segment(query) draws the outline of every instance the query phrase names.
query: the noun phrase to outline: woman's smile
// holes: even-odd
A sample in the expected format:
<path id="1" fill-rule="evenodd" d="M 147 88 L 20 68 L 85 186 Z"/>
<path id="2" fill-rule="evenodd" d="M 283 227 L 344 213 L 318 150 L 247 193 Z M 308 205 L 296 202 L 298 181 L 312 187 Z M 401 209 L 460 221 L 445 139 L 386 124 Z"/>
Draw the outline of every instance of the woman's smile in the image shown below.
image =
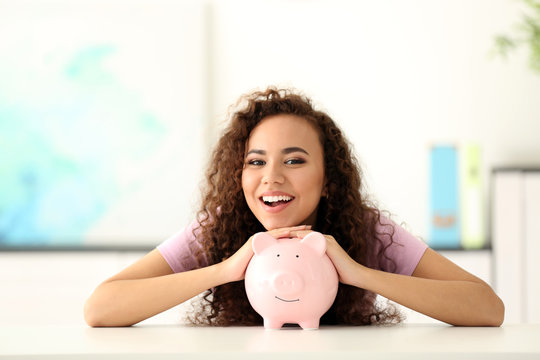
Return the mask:
<path id="1" fill-rule="evenodd" d="M 285 209 L 295 198 L 291 195 L 287 193 L 278 191 L 268 191 L 263 193 L 259 198 L 265 211 L 273 213 L 277 213 Z"/>

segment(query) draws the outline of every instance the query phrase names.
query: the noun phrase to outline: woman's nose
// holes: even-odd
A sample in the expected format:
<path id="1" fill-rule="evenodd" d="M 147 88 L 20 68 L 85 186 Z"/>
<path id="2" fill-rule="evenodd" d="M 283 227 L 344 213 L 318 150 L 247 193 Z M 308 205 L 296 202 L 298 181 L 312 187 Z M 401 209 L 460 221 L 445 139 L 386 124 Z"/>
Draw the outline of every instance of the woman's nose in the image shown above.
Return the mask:
<path id="1" fill-rule="evenodd" d="M 277 183 L 281 183 L 280 184 L 284 182 L 284 177 L 279 168 L 280 167 L 275 165 L 271 165 L 266 167 L 266 170 L 261 180 L 263 184 Z"/>

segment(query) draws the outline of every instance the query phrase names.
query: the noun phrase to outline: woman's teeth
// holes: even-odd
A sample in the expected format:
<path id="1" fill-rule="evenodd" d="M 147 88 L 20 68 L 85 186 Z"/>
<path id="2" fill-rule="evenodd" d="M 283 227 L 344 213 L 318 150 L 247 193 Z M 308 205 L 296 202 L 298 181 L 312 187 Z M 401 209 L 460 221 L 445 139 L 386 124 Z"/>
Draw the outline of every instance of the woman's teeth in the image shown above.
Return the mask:
<path id="1" fill-rule="evenodd" d="M 263 196 L 262 199 L 264 203 L 268 206 L 274 207 L 277 206 L 282 203 L 286 203 L 294 199 L 292 198 L 294 197 L 287 196 L 283 196 L 279 195 L 281 196 Z"/>
<path id="2" fill-rule="evenodd" d="M 288 196 L 263 196 L 262 199 L 264 202 L 269 203 L 273 203 L 281 201 L 283 201 L 287 202 L 292 200 L 292 197 Z"/>

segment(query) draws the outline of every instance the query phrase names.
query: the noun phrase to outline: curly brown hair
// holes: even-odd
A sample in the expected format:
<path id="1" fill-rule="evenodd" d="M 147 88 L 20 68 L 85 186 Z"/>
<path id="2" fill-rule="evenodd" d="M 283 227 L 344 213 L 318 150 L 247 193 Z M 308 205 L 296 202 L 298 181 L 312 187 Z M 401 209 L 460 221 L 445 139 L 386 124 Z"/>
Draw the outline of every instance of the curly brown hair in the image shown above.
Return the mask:
<path id="1" fill-rule="evenodd" d="M 393 227 L 382 225 L 380 212 L 364 195 L 361 170 L 348 142 L 336 124 L 326 113 L 316 110 L 309 98 L 289 89 L 268 88 L 264 91 L 257 91 L 243 96 L 237 105 L 238 109 L 232 113 L 230 124 L 225 130 L 212 154 L 211 161 L 206 173 L 206 186 L 203 191 L 202 203 L 198 214 L 203 248 L 197 256 L 206 258 L 209 264 L 218 263 L 234 254 L 252 234 L 266 230 L 251 212 L 243 195 L 241 178 L 244 164 L 245 145 L 251 132 L 263 118 L 273 115 L 282 114 L 296 115 L 305 119 L 317 129 L 324 153 L 324 165 L 327 182 L 327 196 L 321 199 L 318 210 L 317 222 L 313 230 L 332 235 L 349 255 L 359 263 L 367 266 L 368 259 L 374 256 L 380 260 L 385 256 L 385 249 L 392 243 Z M 202 300 L 203 304 L 193 320 L 198 323 L 223 326 L 234 325 L 262 325 L 262 318 L 252 309 L 246 296 L 243 280 L 223 285 L 207 291 Z M 376 295 L 361 288 L 340 284 L 337 296 L 333 305 L 321 319 L 321 324 L 346 324 L 363 325 L 375 323 L 400 321 L 400 316 L 394 306 L 375 304 Z M 390 240 L 385 247 L 380 239 L 386 235 Z"/>

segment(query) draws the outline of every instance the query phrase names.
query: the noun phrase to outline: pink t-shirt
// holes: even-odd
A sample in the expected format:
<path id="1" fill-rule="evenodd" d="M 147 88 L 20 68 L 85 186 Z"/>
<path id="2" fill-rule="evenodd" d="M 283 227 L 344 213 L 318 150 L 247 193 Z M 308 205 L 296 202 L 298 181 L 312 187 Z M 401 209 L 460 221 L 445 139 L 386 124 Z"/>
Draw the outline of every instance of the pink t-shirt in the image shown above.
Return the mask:
<path id="1" fill-rule="evenodd" d="M 379 262 L 374 255 L 368 261 L 368 266 L 374 269 L 406 275 L 411 275 L 414 271 L 425 251 L 428 247 L 424 242 L 415 237 L 400 226 L 385 217 L 380 217 L 383 225 L 379 227 L 378 231 L 385 234 L 390 232 L 389 227 L 394 226 L 393 242 L 385 251 L 386 256 Z M 196 237 L 200 234 L 200 230 L 196 230 L 194 236 L 193 231 L 198 224 L 194 221 L 191 225 L 178 232 L 156 247 L 175 273 L 191 270 L 208 265 L 206 258 L 200 264 L 196 259 L 195 254 L 198 250 L 202 250 L 202 246 Z M 389 235 L 382 235 L 381 240 L 385 247 L 389 244 L 390 240 Z"/>

